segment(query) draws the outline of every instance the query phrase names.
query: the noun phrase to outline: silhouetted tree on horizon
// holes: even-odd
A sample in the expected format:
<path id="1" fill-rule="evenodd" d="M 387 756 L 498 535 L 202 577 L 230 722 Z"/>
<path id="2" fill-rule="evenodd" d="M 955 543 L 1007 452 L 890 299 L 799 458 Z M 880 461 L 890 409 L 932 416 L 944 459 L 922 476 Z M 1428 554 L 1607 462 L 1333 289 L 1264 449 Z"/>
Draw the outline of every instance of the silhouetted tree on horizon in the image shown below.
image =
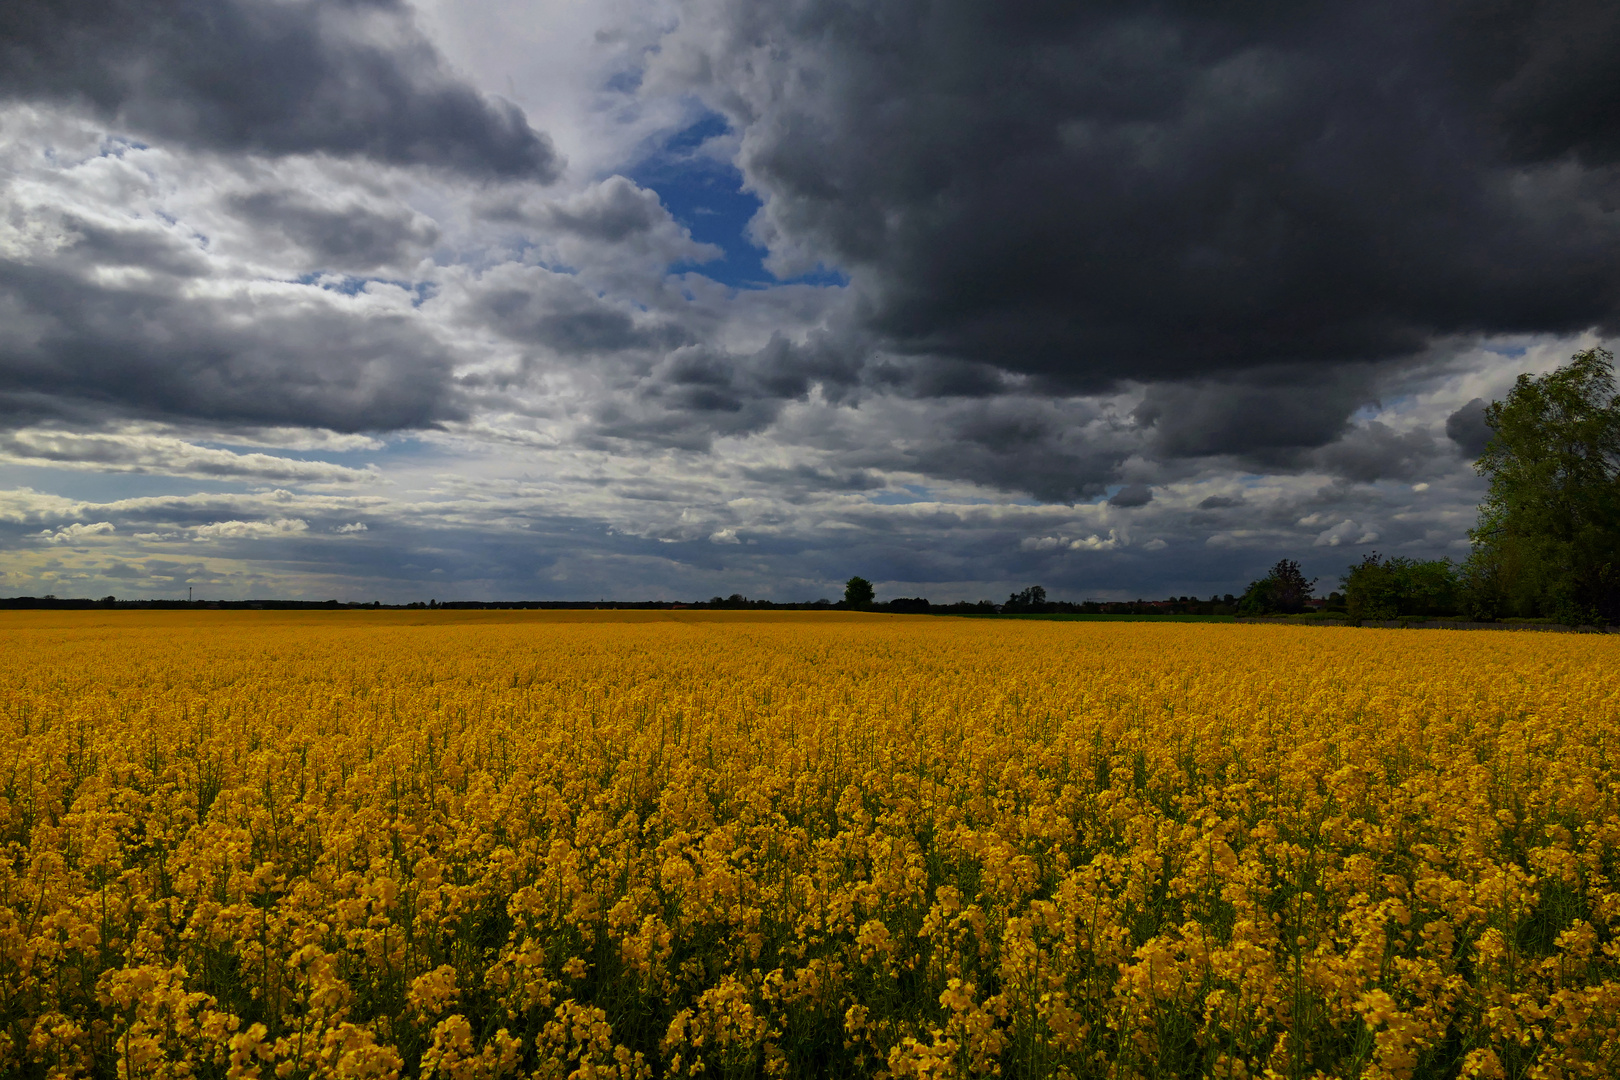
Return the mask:
<path id="1" fill-rule="evenodd" d="M 1292 614 L 1304 611 L 1313 594 L 1315 579 L 1306 580 L 1297 561 L 1283 558 L 1273 566 L 1266 577 L 1251 583 L 1239 604 L 1240 612 L 1246 614 Z"/>
<path id="2" fill-rule="evenodd" d="M 870 606 L 873 601 L 875 594 L 874 588 L 871 582 L 861 576 L 855 576 L 847 580 L 845 585 L 844 602 L 847 606 L 855 608 Z"/>

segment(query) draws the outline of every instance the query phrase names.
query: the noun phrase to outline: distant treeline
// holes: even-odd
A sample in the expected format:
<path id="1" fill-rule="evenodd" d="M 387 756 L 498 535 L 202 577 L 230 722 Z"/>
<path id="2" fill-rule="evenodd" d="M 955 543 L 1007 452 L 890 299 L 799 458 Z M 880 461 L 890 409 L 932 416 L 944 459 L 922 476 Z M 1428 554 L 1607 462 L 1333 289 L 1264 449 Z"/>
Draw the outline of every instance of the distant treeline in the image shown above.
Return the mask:
<path id="1" fill-rule="evenodd" d="M 100 599 L 26 596 L 0 599 L 0 610 L 89 610 L 104 609 L 173 610 L 699 610 L 856 610 L 902 614 L 976 615 L 1015 614 L 1179 614 L 1228 615 L 1236 613 L 1236 598 L 1231 594 L 1202 601 L 1187 596 L 1160 601 L 1086 602 L 1046 601 L 1043 588 L 1033 587 L 1011 597 L 1003 605 L 987 600 L 935 604 L 924 598 L 895 598 L 887 601 L 853 604 L 823 599 L 811 602 L 781 602 L 751 599 L 739 594 L 702 601 L 431 601 L 394 604 L 328 601 L 265 600 L 214 601 L 202 600 L 121 600 L 111 596 Z"/>
<path id="2" fill-rule="evenodd" d="M 922 597 L 898 598 L 876 602 L 872 583 L 858 576 L 847 581 L 843 600 L 835 605 L 822 601 L 810 606 L 885 612 L 900 614 L 985 615 L 1073 614 L 1084 615 L 1237 615 L 1238 598 L 1231 594 L 1211 597 L 1207 602 L 1191 596 L 1172 597 L 1165 600 L 1106 601 L 1088 600 L 1082 602 L 1049 600 L 1043 586 L 1031 586 L 1009 596 L 1006 602 L 999 604 L 987 600 L 934 604 Z M 746 598 L 734 595 L 728 602 L 716 597 L 709 606 L 750 605 Z"/>
<path id="3" fill-rule="evenodd" d="M 1462 567 L 1447 560 L 1417 560 L 1401 557 L 1385 559 L 1375 552 L 1347 568 L 1340 580 L 1341 588 L 1320 599 L 1315 596 L 1315 580 L 1305 579 L 1296 560 L 1280 560 L 1266 577 L 1251 583 L 1236 605 L 1236 614 L 1247 616 L 1285 615 L 1315 611 L 1356 621 L 1384 621 L 1405 617 L 1478 617 L 1469 605 L 1470 595 Z"/>
<path id="4" fill-rule="evenodd" d="M 1620 624 L 1620 395 L 1616 394 L 1612 354 L 1603 348 L 1578 352 L 1568 364 L 1544 376 L 1521 375 L 1506 398 L 1487 407 L 1484 418 L 1492 435 L 1474 467 L 1491 482 L 1475 528 L 1470 531 L 1472 550 L 1462 562 L 1369 555 L 1347 569 L 1329 607 L 1354 620 L 1386 620 L 1409 616 L 1463 616 L 1474 620 L 1547 619 L 1569 625 Z M 1251 584 L 1238 604 L 1242 614 L 1295 613 L 1312 605 L 1313 582 L 1306 582 L 1296 562 L 1284 559 L 1264 578 Z"/>
<path id="5" fill-rule="evenodd" d="M 826 600 L 810 603 L 777 603 L 766 601 L 751 601 L 739 595 L 726 599 L 716 597 L 709 602 L 653 601 L 537 601 L 511 600 L 441 602 L 434 600 L 394 604 L 376 602 L 305 601 L 268 599 L 246 600 L 120 600 L 112 596 L 100 599 L 46 597 L 0 598 L 0 610 L 33 610 L 145 609 L 154 610 L 541 610 L 665 610 L 691 608 L 739 609 L 764 607 L 789 610 L 800 609 L 829 609 L 836 606 Z"/>

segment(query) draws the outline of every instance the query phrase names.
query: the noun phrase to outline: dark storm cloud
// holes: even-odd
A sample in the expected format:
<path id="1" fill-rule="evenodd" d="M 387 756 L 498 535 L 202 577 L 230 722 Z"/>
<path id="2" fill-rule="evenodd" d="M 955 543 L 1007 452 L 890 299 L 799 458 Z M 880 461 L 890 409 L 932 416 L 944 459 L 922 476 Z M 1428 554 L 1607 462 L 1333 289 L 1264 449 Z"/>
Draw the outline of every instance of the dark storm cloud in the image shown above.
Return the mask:
<path id="1" fill-rule="evenodd" d="M 1047 402 L 1007 397 L 963 400 L 943 409 L 924 412 L 920 423 L 891 432 L 880 429 L 872 434 L 885 444 L 853 459 L 868 467 L 962 480 L 997 490 L 1026 492 L 1044 502 L 1072 504 L 1101 496 L 1114 478 L 1118 462 L 1130 452 L 1110 440 L 1075 426 L 1075 415 L 1055 415 Z"/>
<path id="2" fill-rule="evenodd" d="M 1570 154 L 1590 166 L 1620 162 L 1620 79 L 1615 76 L 1615 56 L 1620 50 L 1620 7 L 1598 0 L 1555 0 L 1548 2 L 1495 0 L 1455 8 L 1459 33 L 1455 40 L 1459 74 L 1484 108 L 1510 157 L 1531 163 Z"/>
<path id="3" fill-rule="evenodd" d="M 1004 392 L 1008 387 L 1008 380 L 1004 371 L 992 365 L 944 356 L 932 356 L 911 358 L 891 355 L 871 364 L 865 378 L 871 385 L 889 391 L 922 398 L 964 396 L 974 397 L 991 396 Z"/>
<path id="4" fill-rule="evenodd" d="M 356 204 L 335 208 L 315 204 L 290 191 L 267 191 L 229 197 L 227 206 L 239 217 L 259 227 L 278 231 L 316 258 L 317 267 L 341 270 L 364 270 L 387 266 L 408 258 L 438 240 L 438 229 L 430 222 L 402 210 L 386 215 Z"/>
<path id="5" fill-rule="evenodd" d="M 1493 434 L 1485 419 L 1487 404 L 1480 398 L 1474 398 L 1449 416 L 1445 426 L 1446 434 L 1468 458 L 1477 458 L 1484 450 Z"/>
<path id="6" fill-rule="evenodd" d="M 83 419 L 93 414 L 327 427 L 341 432 L 419 427 L 458 414 L 447 352 L 403 317 L 353 315 L 318 295 L 302 300 L 289 296 L 190 297 L 161 279 L 142 288 L 102 288 L 66 271 L 0 261 L 0 291 L 20 331 L 0 337 L 0 422 L 19 423 L 53 415 Z"/>
<path id="7" fill-rule="evenodd" d="M 1101 496 L 1109 485 L 1122 456 L 1121 440 L 1092 441 L 1074 427 L 1076 411 L 1054 414 L 1050 401 L 965 395 L 893 416 L 893 425 L 884 420 L 883 390 L 898 398 L 952 397 L 925 383 L 924 364 L 900 363 L 863 366 L 860 350 L 838 332 L 817 332 L 798 342 L 778 333 L 754 353 L 732 353 L 701 342 L 664 352 L 631 386 L 629 395 L 606 403 L 594 414 L 591 437 L 706 451 L 717 437 L 760 433 L 778 420 L 789 402 L 808 400 L 814 390 L 822 402 L 859 404 L 877 411 L 870 420 L 857 409 L 845 430 L 801 428 L 777 432 L 779 438 L 802 441 L 836 454 L 843 467 L 838 475 L 862 478 L 856 485 L 833 480 L 833 487 L 869 487 L 868 470 L 909 472 L 970 482 L 994 489 L 1025 491 L 1042 500 L 1071 503 Z M 1080 409 L 1080 420 L 1095 419 L 1093 413 Z"/>
<path id="8" fill-rule="evenodd" d="M 874 6 L 824 0 L 784 6 L 715 0 L 678 33 L 663 62 L 726 112 L 741 133 L 740 166 L 766 203 L 755 229 L 787 260 L 819 258 L 850 271 L 870 329 L 889 350 L 1018 373 L 1055 392 L 1104 390 L 1121 380 L 1168 383 L 1207 378 L 1203 389 L 1165 388 L 1149 403 L 1166 454 L 1189 455 L 1310 448 L 1332 441 L 1364 397 L 1348 384 L 1322 394 L 1322 368 L 1413 357 L 1439 335 L 1502 332 L 1573 332 L 1620 316 L 1620 127 L 1613 120 L 1620 89 L 1620 20 L 1613 5 L 1592 2 L 1209 4 L 903 2 Z M 1254 368 L 1296 371 L 1270 388 L 1242 384 Z M 997 379 L 957 379 L 955 393 L 1000 393 Z"/>
<path id="9" fill-rule="evenodd" d="M 1349 414 L 1368 397 L 1369 373 L 1356 366 L 1325 369 L 1272 368 L 1229 381 L 1192 381 L 1159 383 L 1150 387 L 1133 415 L 1139 424 L 1152 429 L 1152 444 L 1156 454 L 1170 458 L 1190 458 L 1229 454 L 1272 464 L 1291 462 L 1299 448 L 1319 447 L 1334 441 L 1347 426 Z"/>
<path id="10" fill-rule="evenodd" d="M 667 352 L 636 385 L 632 402 L 609 403 L 596 413 L 596 436 L 691 449 L 708 449 L 716 435 L 742 435 L 760 431 L 777 418 L 785 401 L 808 392 L 808 381 L 797 370 L 779 371 L 778 357 L 794 355 L 786 342 L 776 340 L 754 355 L 733 355 L 704 344 L 687 345 Z"/>
<path id="11" fill-rule="evenodd" d="M 940 432 L 936 440 L 919 441 L 895 462 L 880 456 L 875 461 L 930 476 L 967 481 L 993 490 L 1023 492 L 1043 502 L 1073 504 L 1101 497 L 1115 474 L 1119 457 L 1106 451 L 1092 452 L 1050 439 L 1010 445 L 989 440 L 982 431 L 961 439 L 949 430 Z"/>
<path id="12" fill-rule="evenodd" d="M 836 335 L 817 332 L 801 343 L 792 341 L 780 333 L 773 334 L 769 342 L 750 357 L 747 363 L 749 378 L 761 394 L 782 399 L 804 399 L 813 386 L 820 386 L 827 401 L 838 401 L 856 385 L 863 373 L 859 352 Z"/>
<path id="13" fill-rule="evenodd" d="M 657 386 L 698 388 L 708 403 L 697 407 L 736 410 L 746 400 L 780 401 L 805 399 L 814 384 L 822 386 L 829 398 L 836 398 L 840 392 L 853 384 L 860 370 L 850 359 L 849 354 L 819 336 L 799 345 L 777 332 L 763 348 L 741 357 L 723 353 L 701 345 L 671 352 L 653 373 L 649 391 Z"/>
<path id="14" fill-rule="evenodd" d="M 868 471 L 819 468 L 805 463 L 790 467 L 758 466 L 740 468 L 740 474 L 749 480 L 781 490 L 789 501 L 805 498 L 807 494 L 830 491 L 841 492 L 854 492 L 874 490 L 884 486 L 884 480 Z"/>
<path id="15" fill-rule="evenodd" d="M 536 267 L 508 264 L 489 271 L 470 288 L 464 320 L 473 325 L 490 327 L 516 343 L 547 347 L 569 357 L 634 350 L 652 350 L 677 347 L 689 341 L 689 334 L 676 324 L 649 319 L 637 320 L 624 305 L 615 304 L 597 295 L 572 276 Z"/>
<path id="16" fill-rule="evenodd" d="M 1122 488 L 1108 500 L 1109 505 L 1121 508 L 1135 508 L 1147 505 L 1153 498 L 1153 493 L 1150 487 L 1142 484 L 1131 484 Z"/>
<path id="17" fill-rule="evenodd" d="M 630 401 L 610 401 L 596 412 L 594 434 L 599 437 L 691 449 L 707 449 L 716 435 L 748 435 L 763 430 L 776 420 L 786 402 L 807 399 L 813 387 L 820 387 L 824 398 L 833 402 L 854 391 L 861 372 L 857 358 L 828 334 L 816 334 L 801 344 L 776 332 L 765 346 L 752 353 L 731 353 L 703 343 L 685 344 L 663 353 L 631 387 Z"/>
<path id="18" fill-rule="evenodd" d="M 135 133 L 214 149 L 276 155 L 320 152 L 404 164 L 439 166 L 490 176 L 554 179 L 561 163 L 548 138 L 530 127 L 520 109 L 506 102 L 484 97 L 451 74 L 431 44 L 414 27 L 408 6 L 398 0 L 81 0 L 11 0 L 0 7 L 0 96 L 23 100 L 45 98 L 87 104 L 102 117 Z"/>
<path id="19" fill-rule="evenodd" d="M 1351 481 L 1368 483 L 1381 479 L 1411 480 L 1425 473 L 1438 456 L 1438 449 L 1432 436 L 1426 431 L 1419 430 L 1397 433 L 1382 422 L 1372 421 L 1364 425 L 1353 428 L 1340 440 L 1321 449 L 1315 456 L 1316 463 L 1331 474 Z"/>

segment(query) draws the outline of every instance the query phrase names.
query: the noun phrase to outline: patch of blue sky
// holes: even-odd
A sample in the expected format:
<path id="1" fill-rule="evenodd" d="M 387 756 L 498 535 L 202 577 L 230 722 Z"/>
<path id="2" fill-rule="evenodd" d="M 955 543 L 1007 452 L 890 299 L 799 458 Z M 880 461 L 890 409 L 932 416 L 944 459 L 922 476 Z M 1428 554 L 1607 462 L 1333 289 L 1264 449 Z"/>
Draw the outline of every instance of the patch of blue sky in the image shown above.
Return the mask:
<path id="1" fill-rule="evenodd" d="M 1364 403 L 1351 414 L 1350 419 L 1351 424 L 1361 424 L 1375 419 L 1392 417 L 1405 413 L 1422 406 L 1423 402 L 1417 394 L 1404 393 Z"/>
<path id="2" fill-rule="evenodd" d="M 417 307 L 437 293 L 437 285 L 427 281 L 419 282 L 379 277 L 354 276 L 326 270 L 321 270 L 303 274 L 292 280 L 296 284 L 317 286 L 323 289 L 349 296 L 357 295 L 372 283 L 391 285 L 415 294 L 412 306 Z"/>
<path id="3" fill-rule="evenodd" d="M 1395 404 L 1395 398 L 1387 403 L 1382 400 L 1376 400 L 1362 404 L 1352 413 L 1349 419 L 1352 424 L 1365 422 L 1375 419 L 1393 408 Z M 1409 396 L 1406 400 L 1411 400 Z"/>
<path id="4" fill-rule="evenodd" d="M 143 151 L 150 149 L 149 145 L 137 139 L 121 135 L 111 135 L 104 137 L 98 151 L 98 157 L 123 157 L 128 150 Z"/>
<path id="5" fill-rule="evenodd" d="M 675 267 L 696 272 L 733 288 L 756 289 L 790 283 L 830 286 L 847 284 L 847 277 L 839 272 L 822 269 L 784 281 L 775 277 L 764 265 L 765 250 L 748 235 L 748 224 L 763 204 L 757 196 L 744 188 L 742 174 L 733 164 L 705 151 L 707 141 L 725 136 L 729 129 L 726 118 L 709 110 L 693 123 L 665 138 L 627 174 L 639 185 L 654 191 L 675 219 L 689 230 L 696 241 L 717 245 L 724 253 L 719 259 Z"/>

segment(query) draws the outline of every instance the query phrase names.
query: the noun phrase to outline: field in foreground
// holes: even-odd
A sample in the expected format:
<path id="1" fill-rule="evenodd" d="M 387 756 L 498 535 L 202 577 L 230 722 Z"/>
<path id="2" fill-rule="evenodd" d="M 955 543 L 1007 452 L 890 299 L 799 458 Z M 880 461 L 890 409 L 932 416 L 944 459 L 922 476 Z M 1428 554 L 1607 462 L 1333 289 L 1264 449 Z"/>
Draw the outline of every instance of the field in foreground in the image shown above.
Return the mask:
<path id="1" fill-rule="evenodd" d="M 547 1078 L 823 1076 L 1611 1076 L 1620 1073 L 1620 807 L 1620 642 L 1614 638 L 1219 625 L 1041 623 L 836 615 L 331 613 L 11 614 L 0 623 L 0 1076 Z"/>

